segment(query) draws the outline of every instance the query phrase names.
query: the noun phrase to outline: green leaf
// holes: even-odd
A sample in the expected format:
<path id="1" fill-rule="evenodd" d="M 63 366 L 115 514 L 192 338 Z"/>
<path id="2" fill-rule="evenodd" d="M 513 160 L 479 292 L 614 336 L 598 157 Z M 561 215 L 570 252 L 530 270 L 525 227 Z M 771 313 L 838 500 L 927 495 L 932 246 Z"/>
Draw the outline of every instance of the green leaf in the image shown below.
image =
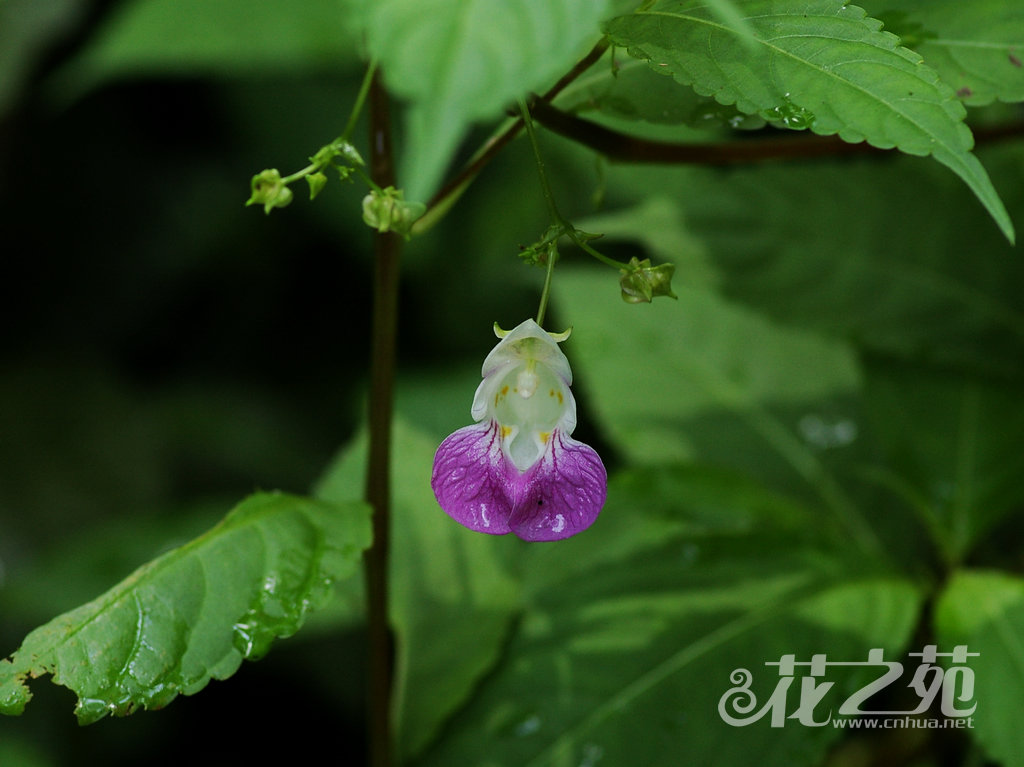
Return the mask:
<path id="1" fill-rule="evenodd" d="M 736 668 L 750 669 L 760 706 L 778 680 L 778 671 L 764 665 L 790 652 L 807 661 L 813 653 L 827 653 L 830 660 L 863 660 L 869 648 L 882 646 L 890 657 L 909 641 L 921 601 L 920 592 L 905 580 L 873 572 L 814 544 L 775 517 L 773 494 L 740 509 L 727 483 L 712 483 L 693 472 L 674 475 L 670 484 L 654 488 L 639 481 L 612 480 L 607 508 L 589 533 L 551 547 L 531 547 L 525 554 L 529 606 L 508 646 L 506 658 L 446 729 L 442 740 L 415 764 L 505 767 L 594 764 L 652 766 L 751 764 L 793 767 L 816 764 L 837 733 L 832 727 L 806 727 L 790 721 L 784 728 L 772 728 L 766 719 L 742 728 L 725 724 L 717 708 Z M 824 700 L 816 714 L 820 717 L 864 682 L 853 674 L 828 671 L 837 698 Z M 695 502 L 704 507 L 699 522 L 689 516 Z M 754 501 L 759 492 L 749 484 L 745 499 Z M 795 695 L 790 698 L 787 713 L 796 707 Z M 707 514 L 717 508 L 717 525 Z"/>
<path id="2" fill-rule="evenodd" d="M 105 594 L 32 631 L 11 658 L 0 662 L 0 714 L 20 714 L 31 697 L 26 681 L 50 672 L 55 683 L 68 687 L 78 696 L 75 712 L 81 724 L 91 723 L 110 713 L 123 717 L 140 708 L 163 708 L 179 694 L 195 694 L 211 680 L 231 677 L 244 659 L 261 657 L 275 638 L 295 634 L 309 612 L 324 604 L 335 580 L 352 576 L 370 539 L 369 508 L 359 503 L 331 504 L 283 494 L 261 493 L 247 498 L 209 532 L 147 564 Z"/>
<path id="3" fill-rule="evenodd" d="M 626 458 L 637 465 L 701 459 L 752 472 L 814 497 L 865 551 L 876 551 L 879 543 L 857 509 L 828 472 L 819 447 L 800 425 L 810 417 L 846 425 L 849 419 L 833 403 L 857 393 L 861 372 L 848 346 L 809 332 L 781 327 L 706 290 L 678 285 L 679 302 L 663 302 L 640 308 L 613 300 L 615 283 L 603 272 L 562 270 L 553 289 L 565 322 L 577 328 L 565 349 L 576 372 L 576 384 L 585 394 L 609 437 Z M 604 292 L 609 301 L 598 300 Z"/>
<path id="4" fill-rule="evenodd" d="M 912 155 L 930 155 L 959 175 L 985 206 L 1009 240 L 1013 240 L 1013 226 L 985 170 L 971 152 L 973 137 L 963 120 L 966 112 L 950 87 L 912 51 L 899 46 L 897 37 L 880 31 L 881 23 L 865 16 L 863 9 L 834 0 L 744 0 L 737 4 L 754 30 L 756 44 L 752 47 L 744 43 L 750 39 L 719 23 L 705 6 L 685 0 L 667 0 L 646 11 L 614 19 L 605 26 L 613 41 L 703 95 L 712 95 L 723 104 L 735 104 L 740 111 L 776 120 L 792 127 L 808 127 L 822 135 L 837 134 L 848 142 L 866 141 L 879 148 L 895 148 Z"/>
<path id="5" fill-rule="evenodd" d="M 612 167 L 608 170 L 609 203 L 621 206 L 601 217 L 615 220 L 614 236 L 644 245 L 650 257 L 668 259 L 673 249 L 679 254 L 675 285 L 714 283 L 726 296 L 783 324 L 848 340 L 855 348 L 884 356 L 1016 380 L 1024 376 L 1024 318 L 1018 285 L 1024 284 L 1024 261 L 973 205 L 968 191 L 938 165 L 896 156 L 887 162 L 840 160 L 797 165 L 752 167 L 722 172 L 698 168 L 668 170 Z M 1007 190 L 1006 203 L 1014 215 L 1024 211 L 1024 187 L 1018 183 L 1024 148 L 1009 144 L 986 149 L 985 163 Z M 650 189 L 677 201 L 656 219 L 648 213 Z M 644 216 L 637 226 L 629 227 L 630 215 Z M 684 225 L 687 239 L 679 239 L 679 227 Z M 603 230 L 588 220 L 588 231 Z"/>
<path id="6" fill-rule="evenodd" d="M 68 538 L 51 542 L 44 550 L 23 565 L 17 578 L 10 579 L 0 591 L 0 613 L 10 625 L 16 621 L 26 627 L 34 626 L 92 599 L 110 588 L 138 565 L 186 542 L 217 523 L 224 515 L 225 502 L 211 498 L 188 505 L 173 507 L 165 513 L 147 518 L 141 515 L 133 516 L 129 526 L 125 517 L 95 521 L 88 529 Z"/>
<path id="7" fill-rule="evenodd" d="M 904 45 L 920 53 L 927 64 L 938 72 L 964 103 L 974 106 L 988 104 L 997 99 L 1007 102 L 1024 101 L 1024 17 L 1018 4 L 1004 0 L 977 0 L 967 3 L 956 0 L 930 0 L 925 5 L 916 0 L 867 0 L 864 4 L 875 17 L 883 21 L 887 30 L 901 37 Z"/>
<path id="8" fill-rule="evenodd" d="M 713 16 L 724 25 L 730 27 L 739 34 L 746 36 L 752 35 L 752 30 L 747 20 L 732 0 L 708 0 L 707 4 L 710 11 Z"/>
<path id="9" fill-rule="evenodd" d="M 271 71 L 277 73 L 334 70 L 357 63 L 358 36 L 335 0 L 306 0 L 302 3 L 274 2 L 252 2 L 245 0 L 137 0 L 120 5 L 80 53 L 63 67 L 52 84 L 65 98 L 73 98 L 109 79 L 138 75 L 205 76 L 232 76 Z"/>
<path id="10" fill-rule="evenodd" d="M 674 263 L 678 273 L 689 286 L 702 288 L 719 284 L 719 276 L 710 260 L 707 248 L 687 224 L 684 213 L 670 196 L 655 193 L 647 197 L 634 207 L 612 210 L 593 215 L 579 221 L 579 228 L 585 231 L 600 232 L 604 242 L 623 242 L 639 244 L 658 262 Z"/>
<path id="11" fill-rule="evenodd" d="M 1020 384 L 1002 386 L 979 379 L 930 374 L 920 368 L 875 364 L 867 366 L 865 397 L 867 416 L 881 444 L 883 464 L 871 466 L 870 475 L 898 496 L 920 517 L 948 563 L 962 562 L 993 527 L 1024 506 L 1024 490 L 1019 479 L 1024 473 L 1024 410 L 1020 405 Z"/>
<path id="12" fill-rule="evenodd" d="M 1017 576 L 993 571 L 965 570 L 956 573 L 947 585 L 936 606 L 935 621 L 937 636 L 944 647 L 966 644 L 970 652 L 979 653 L 967 663 L 975 675 L 975 698 L 977 702 L 976 729 L 972 731 L 994 760 L 1007 767 L 1024 766 L 1024 730 L 1020 727 L 1019 714 L 1024 696 L 1024 580 Z"/>
<path id="13" fill-rule="evenodd" d="M 501 551 L 518 547 L 518 540 L 496 538 L 469 531 L 451 520 L 438 506 L 430 486 L 433 454 L 441 439 L 430 437 L 398 418 L 394 432 L 392 535 L 390 548 L 391 616 L 397 639 L 397 722 L 400 753 L 407 757 L 420 751 L 436 734 L 443 722 L 463 704 L 483 675 L 493 667 L 506 640 L 520 602 L 518 585 L 502 562 Z M 364 475 L 366 444 L 365 435 L 343 451 L 320 482 L 317 495 L 336 501 L 350 498 Z M 466 419 L 474 383 L 466 381 Z"/>
<path id="14" fill-rule="evenodd" d="M 602 273 L 564 270 L 554 289 L 566 322 L 578 328 L 566 348 L 577 374 L 577 385 L 586 393 L 609 438 L 636 465 L 694 459 L 715 460 L 762 475 L 775 474 L 787 485 L 815 495 L 867 550 L 874 550 L 878 544 L 857 510 L 826 470 L 818 449 L 799 428 L 803 418 L 814 416 L 845 423 L 847 417 L 830 403 L 856 394 L 860 384 L 859 368 L 848 346 L 812 333 L 785 328 L 725 301 L 710 291 L 678 286 L 679 300 L 638 309 L 626 304 L 614 305 L 594 299 L 613 285 Z"/>
<path id="15" fill-rule="evenodd" d="M 722 409 L 740 414 L 763 436 L 800 463 L 802 448 L 790 446 L 775 426 L 761 420 L 765 405 L 794 405 L 854 393 L 861 380 L 856 361 L 846 346 L 812 333 L 781 327 L 708 291 L 685 285 L 677 287 L 681 300 L 639 308 L 619 303 L 616 276 L 597 271 L 565 268 L 553 287 L 564 322 L 577 328 L 565 349 L 577 373 L 577 383 L 587 393 L 609 436 L 637 464 L 685 459 L 693 455 L 678 427 L 680 422 Z M 675 435 L 668 442 L 657 437 L 668 429 Z"/>
<path id="16" fill-rule="evenodd" d="M 518 98 L 549 86 L 600 38 L 599 23 L 604 17 L 607 0 L 512 0 L 498 4 L 473 0 L 380 0 L 369 4 L 367 38 L 372 53 L 378 58 L 390 91 L 410 102 L 407 117 L 407 138 L 401 182 L 411 200 L 423 199 L 432 192 L 472 122 L 498 119 Z"/>

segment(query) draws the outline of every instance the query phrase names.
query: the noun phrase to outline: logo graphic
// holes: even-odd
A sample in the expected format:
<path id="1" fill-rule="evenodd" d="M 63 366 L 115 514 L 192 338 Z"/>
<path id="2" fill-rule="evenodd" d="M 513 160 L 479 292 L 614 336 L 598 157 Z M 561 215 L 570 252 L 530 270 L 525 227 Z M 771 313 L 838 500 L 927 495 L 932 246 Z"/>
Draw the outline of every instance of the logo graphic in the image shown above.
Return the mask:
<path id="1" fill-rule="evenodd" d="M 765 666 L 778 668 L 778 682 L 768 699 L 758 709 L 758 700 L 751 688 L 753 676 L 746 668 L 737 668 L 729 676 L 734 686 L 721 695 L 718 705 L 719 714 L 727 724 L 738 727 L 750 725 L 770 714 L 770 727 L 782 728 L 788 718 L 806 726 L 819 727 L 831 724 L 836 727 L 865 725 L 875 727 L 973 727 L 973 717 L 977 704 L 972 702 L 974 694 L 974 671 L 966 665 L 968 659 L 980 654 L 968 652 L 967 645 L 957 645 L 952 652 L 939 653 L 936 645 L 926 645 L 921 652 L 908 654 L 920 659 L 907 685 L 918 697 L 920 702 L 911 710 L 874 710 L 862 708 L 867 700 L 904 677 L 904 665 L 897 661 L 884 661 L 882 648 L 870 649 L 866 661 L 829 661 L 824 653 L 812 655 L 810 661 L 797 661 L 794 654 L 782 655 L 779 661 L 766 661 Z M 846 698 L 833 716 L 833 709 L 818 706 L 835 684 L 825 678 L 830 667 L 876 667 L 880 675 Z M 929 710 L 938 697 L 943 719 L 911 719 Z M 790 687 L 797 697 L 796 708 L 787 715 Z M 902 717 L 894 719 L 851 720 L 852 717 Z M 949 668 L 935 664 L 938 658 L 949 658 Z"/>

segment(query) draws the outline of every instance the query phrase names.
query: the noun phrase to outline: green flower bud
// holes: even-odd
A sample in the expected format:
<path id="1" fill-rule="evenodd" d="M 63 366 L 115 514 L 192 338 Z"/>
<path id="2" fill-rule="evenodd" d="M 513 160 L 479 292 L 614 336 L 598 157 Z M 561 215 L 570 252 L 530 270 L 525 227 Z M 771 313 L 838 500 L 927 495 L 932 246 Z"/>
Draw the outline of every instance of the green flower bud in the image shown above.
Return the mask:
<path id="1" fill-rule="evenodd" d="M 252 177 L 251 186 L 251 196 L 246 205 L 262 204 L 266 214 L 269 214 L 272 208 L 284 208 L 291 202 L 293 195 L 292 191 L 283 183 L 278 169 L 267 169 Z"/>
<path id="2" fill-rule="evenodd" d="M 674 273 L 675 266 L 669 263 L 652 266 L 649 259 L 639 260 L 633 256 L 626 269 L 621 270 L 620 286 L 622 299 L 628 303 L 650 303 L 654 297 L 660 296 L 677 297 L 671 290 L 671 279 Z"/>
<path id="3" fill-rule="evenodd" d="M 361 166 L 365 166 L 365 162 L 355 147 L 351 143 L 345 142 L 339 146 L 339 154 L 351 164 Z"/>
<path id="4" fill-rule="evenodd" d="M 373 190 L 362 200 L 363 219 L 366 224 L 381 233 L 394 232 L 409 238 L 412 225 L 427 209 L 423 203 L 405 201 L 403 192 L 390 186 L 381 191 Z"/>
<path id="5" fill-rule="evenodd" d="M 306 176 L 305 178 L 310 188 L 310 200 L 313 200 L 323 188 L 327 182 L 327 178 L 325 174 L 321 172 L 319 172 Z"/>

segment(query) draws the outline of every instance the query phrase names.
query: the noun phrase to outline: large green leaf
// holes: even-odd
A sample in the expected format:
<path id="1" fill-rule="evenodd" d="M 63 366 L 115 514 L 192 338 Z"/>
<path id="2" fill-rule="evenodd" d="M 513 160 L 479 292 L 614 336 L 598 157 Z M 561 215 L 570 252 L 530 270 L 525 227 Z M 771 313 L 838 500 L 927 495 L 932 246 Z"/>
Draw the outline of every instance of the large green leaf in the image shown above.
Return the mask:
<path id="1" fill-rule="evenodd" d="M 860 383 L 859 369 L 849 347 L 826 337 L 777 325 L 762 316 L 721 299 L 711 291 L 677 283 L 678 302 L 661 300 L 642 308 L 619 301 L 616 279 L 603 272 L 563 270 L 555 283 L 556 308 L 577 330 L 564 348 L 576 371 L 576 385 L 592 406 L 607 436 L 626 458 L 637 464 L 692 460 L 718 462 L 762 476 L 777 475 L 787 487 L 802 489 L 821 503 L 869 550 L 876 546 L 875 538 L 825 467 L 819 444 L 800 426 L 807 417 L 845 423 L 849 418 L 833 404 L 856 394 Z M 843 447 L 852 437 L 832 447 Z"/>
<path id="2" fill-rule="evenodd" d="M 1024 374 L 1024 306 L 1018 286 L 1024 282 L 1024 261 L 979 213 L 965 188 L 935 164 L 894 156 L 886 161 L 846 160 L 736 169 L 724 172 L 692 168 L 677 170 L 613 167 L 608 172 L 609 202 L 618 205 L 611 234 L 644 246 L 652 258 L 677 262 L 676 284 L 706 283 L 709 274 L 724 295 L 787 325 L 846 339 L 858 348 L 892 357 L 1016 379 Z M 986 149 L 985 159 L 995 178 L 1006 182 L 1008 207 L 1015 213 L 1024 211 L 1024 187 L 1016 183 L 1024 156 L 1019 146 Z M 673 201 L 674 208 L 652 218 L 651 188 Z M 589 231 L 602 231 L 600 219 L 590 226 Z"/>
<path id="3" fill-rule="evenodd" d="M 402 182 L 412 200 L 430 195 L 471 123 L 499 118 L 519 98 L 552 85 L 600 37 L 599 23 L 604 17 L 607 0 L 513 0 L 496 4 L 484 0 L 374 0 L 367 10 L 369 47 L 379 60 L 391 91 L 409 101 Z"/>
<path id="4" fill-rule="evenodd" d="M 993 758 L 1006 767 L 1024 766 L 1024 730 L 1020 727 L 1019 716 L 1024 698 L 1024 580 L 1015 575 L 992 571 L 966 570 L 956 573 L 947 585 L 936 606 L 935 619 L 937 636 L 944 649 L 963 644 L 979 656 L 968 658 L 968 665 L 975 677 L 974 698 L 978 707 L 974 719 L 976 736 Z M 956 705 L 966 709 L 972 702 L 968 700 Z"/>
<path id="5" fill-rule="evenodd" d="M 971 152 L 973 138 L 963 121 L 966 111 L 951 88 L 913 52 L 898 45 L 898 37 L 880 31 L 881 23 L 866 17 L 863 9 L 834 0 L 744 0 L 736 3 L 755 32 L 753 39 L 719 23 L 704 5 L 685 0 L 666 0 L 650 9 L 609 21 L 607 31 L 616 43 L 703 95 L 712 95 L 724 104 L 735 104 L 741 112 L 760 115 L 825 135 L 837 134 L 849 142 L 866 141 L 880 148 L 897 148 L 912 155 L 930 155 L 954 171 L 969 185 L 1009 239 L 1013 240 L 1013 226 L 984 168 Z"/>
<path id="6" fill-rule="evenodd" d="M 283 494 L 261 493 L 246 499 L 209 532 L 147 564 L 102 596 L 59 617 L 31 632 L 10 659 L 0 661 L 0 713 L 20 714 L 31 697 L 26 678 L 51 673 L 55 683 L 68 687 L 79 697 L 75 711 L 81 723 L 90 723 L 110 713 L 126 716 L 139 708 L 161 708 L 180 694 L 198 693 L 211 679 L 223 679 L 235 673 L 243 659 L 261 657 L 275 638 L 295 634 L 310 611 L 324 604 L 335 581 L 353 574 L 370 539 L 369 508 L 361 503 L 331 504 Z"/>
<path id="7" fill-rule="evenodd" d="M 921 596 L 913 586 L 810 543 L 808 531 L 782 523 L 775 495 L 749 484 L 742 509 L 732 483 L 710 481 L 703 473 L 662 471 L 613 478 L 608 504 L 597 523 L 585 534 L 553 546 L 533 546 L 523 555 L 529 603 L 504 659 L 418 764 L 505 767 L 594 764 L 662 766 L 748 764 L 798 766 L 818 763 L 825 748 L 839 733 L 832 727 L 809 727 L 790 720 L 783 728 L 771 728 L 767 718 L 744 727 L 729 726 L 719 715 L 719 700 L 732 685 L 730 675 L 739 667 L 750 670 L 760 707 L 780 677 L 770 663 L 791 652 L 804 662 L 814 653 L 827 653 L 829 660 L 863 661 L 869 648 L 882 647 L 890 657 L 906 645 L 915 622 Z M 829 671 L 828 679 L 837 685 L 815 715 L 820 718 L 860 684 L 852 675 Z M 797 703 L 794 693 L 785 712 L 792 713 Z"/>
<path id="8" fill-rule="evenodd" d="M 520 604 L 519 586 L 502 563 L 501 550 L 520 545 L 517 539 L 498 539 L 472 532 L 458 525 L 439 508 L 429 485 L 433 456 L 440 439 L 431 437 L 398 419 L 393 438 L 394 451 L 392 537 L 390 552 L 391 600 L 390 612 L 397 639 L 397 726 L 401 754 L 408 756 L 422 749 L 452 712 L 462 705 L 480 679 L 496 663 Z M 359 487 L 365 464 L 365 437 L 344 450 L 319 484 L 318 495 L 335 501 L 353 497 L 352 487 Z M 466 380 L 466 417 L 474 383 Z"/>
<path id="9" fill-rule="evenodd" d="M 1024 418 L 1019 385 L 1003 385 L 959 376 L 930 374 L 920 367 L 873 364 L 866 367 L 865 410 L 882 448 L 882 464 L 871 464 L 868 475 L 897 495 L 919 516 L 949 564 L 964 561 L 985 534 L 1024 505 L 1024 487 L 1019 479 L 1024 473 Z"/>
<path id="10" fill-rule="evenodd" d="M 875 17 L 884 21 L 886 29 L 900 36 L 904 44 L 921 54 L 928 65 L 939 72 L 945 82 L 952 86 L 961 100 L 970 105 L 988 104 L 994 100 L 1016 102 L 1024 100 L 1024 12 L 1016 0 L 973 0 L 969 4 L 958 0 L 930 0 L 926 4 L 916 0 L 866 0 L 864 4 Z"/>
<path id="11" fill-rule="evenodd" d="M 675 285 L 679 301 L 662 300 L 639 308 L 621 301 L 615 276 L 602 271 L 565 269 L 560 272 L 555 287 L 558 311 L 577 329 L 565 349 L 577 371 L 577 384 L 590 395 L 607 433 L 635 462 L 679 460 L 693 455 L 681 434 L 666 444 L 655 436 L 668 429 L 674 432 L 680 422 L 722 409 L 744 414 L 767 440 L 780 439 L 779 450 L 787 452 L 791 449 L 769 424 L 759 422 L 757 413 L 769 404 L 798 404 L 854 393 L 861 380 L 856 361 L 847 346 L 816 334 L 777 326 L 756 313 L 721 299 L 714 292 L 684 284 Z"/>

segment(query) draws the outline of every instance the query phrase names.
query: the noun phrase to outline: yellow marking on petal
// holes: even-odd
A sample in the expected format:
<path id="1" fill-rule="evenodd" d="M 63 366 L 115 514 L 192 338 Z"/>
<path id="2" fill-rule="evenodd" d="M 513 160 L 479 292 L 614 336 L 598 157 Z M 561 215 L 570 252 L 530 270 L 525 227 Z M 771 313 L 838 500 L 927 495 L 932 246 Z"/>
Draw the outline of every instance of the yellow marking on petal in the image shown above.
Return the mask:
<path id="1" fill-rule="evenodd" d="M 501 438 L 507 438 L 512 432 L 512 428 L 507 426 L 501 426 Z"/>
<path id="2" fill-rule="evenodd" d="M 539 432 L 540 440 L 541 438 L 542 443 L 547 444 L 550 438 L 551 434 L 550 432 Z"/>
<path id="3" fill-rule="evenodd" d="M 557 394 L 557 398 L 559 402 L 560 405 L 564 404 L 564 397 L 562 392 L 558 390 Z"/>

